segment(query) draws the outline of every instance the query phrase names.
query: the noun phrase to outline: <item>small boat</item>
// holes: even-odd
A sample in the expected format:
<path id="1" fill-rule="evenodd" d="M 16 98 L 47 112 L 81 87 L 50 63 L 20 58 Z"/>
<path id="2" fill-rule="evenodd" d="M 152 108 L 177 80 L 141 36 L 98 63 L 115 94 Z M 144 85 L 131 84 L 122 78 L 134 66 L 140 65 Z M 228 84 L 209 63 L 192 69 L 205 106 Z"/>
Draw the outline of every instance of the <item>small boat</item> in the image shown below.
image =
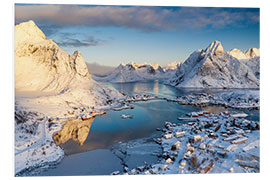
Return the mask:
<path id="1" fill-rule="evenodd" d="M 230 112 L 226 111 L 223 113 L 226 115 L 230 115 Z"/>
<path id="2" fill-rule="evenodd" d="M 198 112 L 198 114 L 197 112 L 198 116 L 203 116 L 204 115 L 203 112 Z"/>
<path id="3" fill-rule="evenodd" d="M 130 115 L 126 115 L 124 114 L 120 116 L 122 117 L 121 118 L 125 119 L 129 118 L 132 119 L 134 117 Z"/>
<path id="4" fill-rule="evenodd" d="M 145 97 L 144 98 L 143 96 L 142 101 L 148 101 L 149 99 Z"/>
<path id="5" fill-rule="evenodd" d="M 235 118 L 244 118 L 248 116 L 248 114 L 242 113 L 238 113 L 230 115 Z"/>
<path id="6" fill-rule="evenodd" d="M 191 115 L 191 117 L 198 117 L 199 116 L 198 113 L 194 112 L 192 112 Z"/>

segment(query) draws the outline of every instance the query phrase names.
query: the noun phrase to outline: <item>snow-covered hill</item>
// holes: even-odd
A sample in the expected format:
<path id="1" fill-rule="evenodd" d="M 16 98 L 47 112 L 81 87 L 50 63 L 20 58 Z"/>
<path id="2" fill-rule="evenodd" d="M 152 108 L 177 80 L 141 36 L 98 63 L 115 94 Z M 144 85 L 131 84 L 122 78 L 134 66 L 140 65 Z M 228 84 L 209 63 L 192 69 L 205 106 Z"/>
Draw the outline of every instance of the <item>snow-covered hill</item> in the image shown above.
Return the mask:
<path id="1" fill-rule="evenodd" d="M 250 49 L 244 53 L 239 50 L 235 49 L 225 53 L 220 41 L 213 41 L 207 48 L 203 50 L 198 50 L 192 53 L 186 61 L 182 64 L 181 64 L 176 73 L 167 83 L 173 86 L 180 87 L 212 88 L 259 88 L 259 63 L 260 59 L 259 54 L 259 50 L 254 48 Z"/>
<path id="2" fill-rule="evenodd" d="M 146 64 L 148 63 L 142 64 L 140 65 L 133 62 L 126 64 L 121 64 L 111 73 L 105 76 L 93 76 L 93 78 L 97 81 L 116 82 L 120 83 L 129 82 L 141 81 L 148 80 L 165 79 L 171 76 L 172 75 L 168 73 L 176 73 L 174 72 L 168 72 L 163 68 L 159 65 L 155 64 L 156 65 Z"/>
<path id="3" fill-rule="evenodd" d="M 36 25 L 32 20 L 27 22 L 21 23 L 15 26 L 15 86 L 16 94 L 21 94 L 21 92 L 35 92 L 35 94 L 47 94 L 47 96 L 43 96 L 33 99 L 31 99 L 32 107 L 37 107 L 33 105 L 37 103 L 44 105 L 46 104 L 51 106 L 55 105 L 57 106 L 66 105 L 68 100 L 69 103 L 82 105 L 93 106 L 100 104 L 104 104 L 107 100 L 121 97 L 120 93 L 101 86 L 92 79 L 89 73 L 85 62 L 80 52 L 76 51 L 71 55 L 69 55 L 59 47 L 56 43 L 51 40 L 47 40 L 44 34 Z M 25 101 L 22 100 L 17 103 L 29 102 L 29 100 Z M 26 105 L 27 103 L 22 104 Z"/>

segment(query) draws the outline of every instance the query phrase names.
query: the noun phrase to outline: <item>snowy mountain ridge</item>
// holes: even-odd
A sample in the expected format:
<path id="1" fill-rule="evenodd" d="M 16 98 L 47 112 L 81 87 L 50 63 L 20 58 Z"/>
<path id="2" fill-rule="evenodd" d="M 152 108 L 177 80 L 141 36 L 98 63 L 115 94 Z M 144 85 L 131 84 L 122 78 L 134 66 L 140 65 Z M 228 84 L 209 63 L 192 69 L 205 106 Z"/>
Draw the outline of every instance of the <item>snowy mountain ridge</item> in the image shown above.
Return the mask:
<path id="1" fill-rule="evenodd" d="M 205 57 L 208 56 L 213 55 L 211 54 L 216 55 L 222 55 L 224 54 L 224 50 L 222 44 L 221 46 L 221 42 L 217 41 L 213 41 L 203 52 L 204 55 L 205 53 Z"/>
<path id="2" fill-rule="evenodd" d="M 207 48 L 203 50 L 198 50 L 192 53 L 189 57 L 185 62 L 181 64 L 174 76 L 169 80 L 165 83 L 178 87 L 206 88 L 259 88 L 259 55 L 259 51 L 254 48 L 247 50 L 245 56 L 250 58 L 244 62 L 241 60 L 234 57 L 240 58 L 241 53 L 235 50 L 230 52 L 224 52 L 221 42 L 217 41 L 213 41 Z"/>
<path id="3" fill-rule="evenodd" d="M 21 44 L 23 42 L 30 41 L 34 43 L 34 42 L 38 42 L 44 40 L 46 40 L 46 37 L 44 33 L 38 28 L 34 22 L 35 21 L 30 20 L 30 21 L 22 23 L 19 24 L 15 26 L 15 39 L 14 37 L 15 45 L 15 49 L 17 49 L 17 46 Z"/>
<path id="4" fill-rule="evenodd" d="M 127 64 L 121 64 L 111 73 L 105 76 L 99 76 L 95 75 L 91 76 L 97 81 L 114 82 L 120 83 L 140 81 L 149 80 L 164 79 L 170 77 L 172 73 L 176 73 L 173 71 L 167 72 L 164 68 L 157 64 L 152 65 L 148 63 L 141 64 L 137 64 L 133 62 L 131 62 Z"/>
<path id="5" fill-rule="evenodd" d="M 243 52 L 240 50 L 235 48 L 230 51 L 228 51 L 228 55 L 229 54 L 234 57 L 238 59 L 249 59 L 253 58 L 260 57 L 260 49 L 255 48 L 251 48 L 244 52 Z"/>
<path id="6" fill-rule="evenodd" d="M 45 92 L 50 93 L 50 96 L 36 98 L 30 102 L 38 102 L 44 104 L 66 105 L 67 101 L 75 104 L 86 105 L 95 105 L 104 103 L 109 99 L 114 99 L 123 96 L 117 91 L 113 91 L 101 86 L 92 79 L 89 73 L 85 62 L 80 52 L 76 51 L 71 55 L 69 55 L 59 47 L 56 43 L 51 40 L 47 40 L 44 34 L 33 21 L 29 21 L 18 24 L 15 27 L 15 92 L 38 92 L 43 93 Z"/>
<path id="7" fill-rule="evenodd" d="M 88 72 L 87 67 L 79 51 L 75 51 L 73 55 L 69 56 L 68 54 L 58 47 L 56 43 L 51 40 L 47 40 L 45 36 L 41 30 L 37 27 L 33 21 L 28 21 L 15 26 L 15 89 L 22 91 L 42 91 L 51 92 L 49 91 L 59 92 L 66 88 L 70 84 L 72 80 L 77 78 L 88 77 L 85 79 L 92 80 Z"/>

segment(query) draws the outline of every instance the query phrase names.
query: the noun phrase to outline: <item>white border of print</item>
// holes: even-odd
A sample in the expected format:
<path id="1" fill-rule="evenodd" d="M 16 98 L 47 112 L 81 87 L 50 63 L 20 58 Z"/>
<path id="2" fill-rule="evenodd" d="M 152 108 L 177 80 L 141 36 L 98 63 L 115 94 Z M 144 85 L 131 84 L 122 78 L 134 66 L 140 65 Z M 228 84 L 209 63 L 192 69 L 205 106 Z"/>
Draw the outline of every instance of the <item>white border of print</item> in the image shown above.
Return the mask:
<path id="1" fill-rule="evenodd" d="M 269 45 L 269 32 L 270 32 L 268 20 L 269 16 L 270 8 L 268 0 L 186 0 L 75 0 L 63 0 L 59 1 L 51 0 L 12 0 L 1 2 L 1 44 L 1 79 L 1 120 L 2 124 L 1 125 L 2 142 L 1 149 L 1 173 L 2 179 L 14 179 L 14 158 L 13 141 L 14 134 L 13 123 L 14 113 L 13 115 L 14 101 L 14 82 L 13 45 L 14 15 L 14 3 L 31 3 L 54 4 L 88 4 L 111 5 L 136 5 L 169 6 L 191 6 L 224 7 L 260 7 L 260 15 L 261 19 L 260 23 L 261 31 L 260 35 L 261 39 L 260 47 L 261 51 L 261 117 L 261 173 L 253 174 L 222 174 L 200 175 L 183 175 L 147 176 L 140 176 L 143 179 L 150 178 L 161 179 L 165 178 L 176 179 L 180 178 L 187 179 L 218 179 L 252 179 L 256 178 L 263 179 L 267 177 L 269 169 L 269 139 L 269 123 L 270 119 L 266 118 L 269 114 L 268 103 L 270 102 L 269 93 L 270 95 L 269 82 L 270 72 L 268 69 L 270 68 Z M 107 179 L 107 178 L 116 180 L 127 179 L 137 179 L 138 176 L 87 176 L 73 177 L 75 176 L 65 177 L 33 177 L 36 179 L 46 178 L 53 179 L 63 179 L 67 180 L 76 178 L 83 179 Z M 26 177 L 25 179 L 30 179 L 30 177 Z"/>

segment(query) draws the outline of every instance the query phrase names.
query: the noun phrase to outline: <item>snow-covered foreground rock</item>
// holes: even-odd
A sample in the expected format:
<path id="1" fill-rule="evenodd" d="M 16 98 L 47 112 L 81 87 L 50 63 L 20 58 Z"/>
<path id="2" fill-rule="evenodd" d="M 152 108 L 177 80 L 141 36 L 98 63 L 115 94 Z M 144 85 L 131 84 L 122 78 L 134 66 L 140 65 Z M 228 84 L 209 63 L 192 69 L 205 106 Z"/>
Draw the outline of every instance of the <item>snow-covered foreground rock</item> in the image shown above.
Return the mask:
<path id="1" fill-rule="evenodd" d="M 162 147 L 163 153 L 159 156 L 161 161 L 156 164 L 146 164 L 146 165 L 131 169 L 126 169 L 126 174 L 172 174 L 195 173 L 232 173 L 255 172 L 260 172 L 260 143 L 259 132 L 260 126 L 258 122 L 246 120 L 246 119 L 234 116 L 238 113 L 228 112 L 224 112 L 217 114 L 205 112 L 196 112 L 196 114 L 202 114 L 194 122 L 174 124 L 169 122 L 165 122 L 165 127 L 162 131 L 164 132 L 161 138 L 157 138 L 156 141 Z"/>
<path id="2" fill-rule="evenodd" d="M 46 164 L 59 161 L 63 156 L 63 150 L 56 146 L 51 135 L 60 130 L 63 123 L 70 118 L 79 115 L 82 111 L 74 115 L 74 108 L 82 110 L 91 107 L 96 110 L 101 109 L 107 109 L 117 104 L 125 97 L 117 91 L 103 87 L 93 80 L 88 72 L 86 64 L 80 52 L 76 51 L 71 55 L 69 55 L 59 47 L 56 43 L 51 40 L 47 40 L 44 34 L 36 25 L 33 21 L 28 21 L 15 26 L 15 108 L 15 174 L 26 171 L 38 166 L 43 166 Z M 57 122 L 52 129 L 48 128 L 49 124 L 48 120 L 51 119 L 61 118 L 61 122 Z"/>
<path id="3" fill-rule="evenodd" d="M 126 64 L 121 64 L 111 73 L 105 76 L 101 76 L 93 75 L 93 79 L 97 80 L 95 81 L 114 82 L 119 83 L 132 82 L 149 80 L 166 79 L 167 79 L 172 76 L 175 72 L 176 71 L 174 67 L 178 65 L 177 64 L 173 64 L 169 66 L 169 69 L 162 68 L 162 67 L 156 64 L 154 65 L 149 64 L 145 63 L 140 65 L 133 62 Z"/>
<path id="4" fill-rule="evenodd" d="M 233 51 L 225 52 L 220 42 L 218 41 L 213 41 L 207 48 L 203 50 L 198 50 L 192 53 L 186 61 L 182 64 L 173 77 L 165 83 L 178 87 L 184 87 L 207 88 L 259 88 L 259 62 L 260 58 L 259 50 L 254 48 L 250 49 L 244 53 L 239 50 L 234 49 Z"/>

